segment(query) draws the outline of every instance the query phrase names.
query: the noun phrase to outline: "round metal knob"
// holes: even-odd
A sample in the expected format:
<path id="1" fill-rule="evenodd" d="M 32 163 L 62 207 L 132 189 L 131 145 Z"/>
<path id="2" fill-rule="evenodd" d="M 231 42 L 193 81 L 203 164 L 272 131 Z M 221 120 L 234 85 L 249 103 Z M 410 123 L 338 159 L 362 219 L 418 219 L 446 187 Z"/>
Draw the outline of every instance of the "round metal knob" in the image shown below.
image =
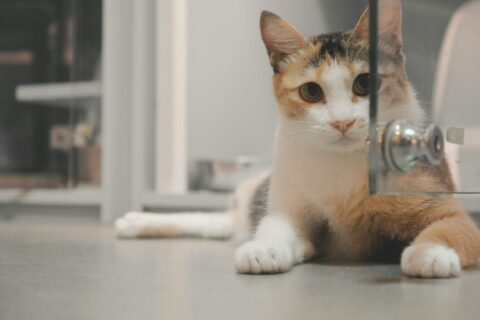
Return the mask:
<path id="1" fill-rule="evenodd" d="M 397 120 L 388 124 L 383 132 L 382 139 L 382 149 L 383 157 L 388 169 L 399 174 L 405 173 L 413 169 L 418 162 L 427 162 L 433 165 L 439 165 L 443 159 L 444 153 L 444 140 L 442 132 L 438 126 L 431 125 L 424 129 L 419 129 L 409 122 L 404 120 Z"/>

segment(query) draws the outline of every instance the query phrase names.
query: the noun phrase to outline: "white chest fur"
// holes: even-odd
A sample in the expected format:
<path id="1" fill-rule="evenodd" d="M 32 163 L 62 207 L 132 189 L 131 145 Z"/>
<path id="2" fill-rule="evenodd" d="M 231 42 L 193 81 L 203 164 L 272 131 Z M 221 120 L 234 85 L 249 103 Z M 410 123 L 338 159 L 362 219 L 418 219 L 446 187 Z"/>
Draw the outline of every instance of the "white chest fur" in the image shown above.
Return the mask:
<path id="1" fill-rule="evenodd" d="M 365 184 L 367 162 L 365 150 L 346 153 L 337 153 L 310 148 L 301 144 L 292 144 L 290 139 L 283 139 L 287 134 L 280 126 L 277 137 L 276 159 L 272 174 L 272 188 L 270 194 L 270 210 L 278 211 L 289 210 L 299 210 L 307 206 L 316 210 L 327 218 L 335 214 L 335 208 L 332 202 L 347 201 L 353 192 Z"/>

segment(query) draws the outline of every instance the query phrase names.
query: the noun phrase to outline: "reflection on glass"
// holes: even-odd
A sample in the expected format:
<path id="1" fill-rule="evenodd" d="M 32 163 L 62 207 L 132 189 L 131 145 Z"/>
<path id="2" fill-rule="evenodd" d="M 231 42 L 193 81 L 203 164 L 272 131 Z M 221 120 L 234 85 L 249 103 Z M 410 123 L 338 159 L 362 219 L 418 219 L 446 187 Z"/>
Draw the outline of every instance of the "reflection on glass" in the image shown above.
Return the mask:
<path id="1" fill-rule="evenodd" d="M 480 68 L 477 62 L 480 52 L 480 19 L 480 1 L 418 0 L 403 1 L 389 0 L 370 1 L 378 4 L 378 32 L 372 44 L 379 43 L 375 48 L 379 61 L 371 60 L 378 68 L 378 77 L 382 84 L 378 94 L 378 109 L 371 112 L 372 136 L 370 146 L 370 186 L 373 193 L 480 193 L 480 145 L 477 141 L 479 136 L 480 110 L 476 105 L 480 98 L 477 81 Z M 420 171 L 430 173 L 437 178 L 436 183 L 426 184 L 421 187 L 398 183 L 398 176 L 417 177 Z M 441 188 L 442 183 L 453 187 Z"/>

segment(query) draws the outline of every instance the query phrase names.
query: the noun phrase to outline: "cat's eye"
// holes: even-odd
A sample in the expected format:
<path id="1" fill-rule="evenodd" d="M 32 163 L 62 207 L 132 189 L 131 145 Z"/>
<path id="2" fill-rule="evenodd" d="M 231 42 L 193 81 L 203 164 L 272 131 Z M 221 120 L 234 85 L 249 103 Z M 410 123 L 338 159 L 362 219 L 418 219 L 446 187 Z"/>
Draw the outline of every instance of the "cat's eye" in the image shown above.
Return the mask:
<path id="1" fill-rule="evenodd" d="M 300 95 L 305 102 L 313 103 L 321 101 L 324 97 L 324 93 L 321 87 L 321 86 L 314 82 L 308 82 L 299 87 L 299 91 Z"/>
<path id="2" fill-rule="evenodd" d="M 364 73 L 359 75 L 358 75 L 353 84 L 353 89 L 352 89 L 355 95 L 360 96 L 368 96 L 370 92 L 370 74 L 368 73 Z M 377 91 L 381 86 L 381 80 L 382 79 L 378 78 Z"/>

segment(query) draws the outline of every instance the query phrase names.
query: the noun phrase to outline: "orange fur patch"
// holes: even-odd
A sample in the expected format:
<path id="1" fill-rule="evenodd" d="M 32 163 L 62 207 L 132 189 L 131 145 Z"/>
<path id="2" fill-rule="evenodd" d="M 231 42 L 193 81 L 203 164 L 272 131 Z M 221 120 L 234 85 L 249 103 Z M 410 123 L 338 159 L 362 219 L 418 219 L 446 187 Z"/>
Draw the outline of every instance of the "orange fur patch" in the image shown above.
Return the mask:
<path id="1" fill-rule="evenodd" d="M 335 208 L 336 215 L 328 221 L 331 235 L 327 244 L 328 256 L 332 258 L 340 257 L 349 260 L 361 260 L 371 255 L 379 236 L 389 239 L 395 239 L 406 242 L 422 243 L 426 242 L 443 244 L 455 250 L 459 254 L 463 268 L 475 265 L 480 255 L 480 232 L 470 217 L 461 208 L 457 200 L 451 195 L 436 196 L 422 195 L 369 195 L 368 190 L 368 177 L 366 168 L 363 186 L 350 194 L 347 199 L 333 198 L 326 200 L 327 204 Z M 446 162 L 440 168 L 436 169 L 428 165 L 422 165 L 412 172 L 403 176 L 397 177 L 397 184 L 407 184 L 410 192 L 424 192 L 434 190 L 438 192 L 452 192 L 452 187 Z M 315 227 L 318 222 L 314 212 L 308 212 L 302 215 L 302 221 L 298 223 L 301 235 L 310 235 L 309 242 L 315 244 Z M 322 254 L 324 248 L 317 249 L 317 254 Z M 440 176 L 441 172 L 446 173 L 446 177 Z M 293 218 L 298 219 L 299 214 Z"/>
<path id="2" fill-rule="evenodd" d="M 283 75 L 274 75 L 274 90 L 279 106 L 281 112 L 287 117 L 292 119 L 303 117 L 310 104 L 302 100 L 299 95 L 298 89 L 290 89 L 283 86 Z"/>
<path id="3" fill-rule="evenodd" d="M 314 44 L 310 42 L 296 55 L 292 56 L 288 61 L 288 63 L 281 64 L 281 73 L 274 75 L 273 82 L 274 92 L 280 107 L 280 110 L 286 117 L 294 119 L 303 117 L 307 109 L 313 105 L 306 102 L 299 96 L 299 87 L 291 88 L 285 85 L 286 80 L 297 77 L 305 72 L 305 62 L 314 58 L 317 54 L 321 44 Z M 317 77 L 321 77 L 322 73 L 322 68 L 320 67 L 315 70 Z"/>
<path id="4" fill-rule="evenodd" d="M 152 226 L 146 225 L 140 232 L 138 236 L 139 237 L 143 238 L 158 237 L 164 237 L 168 238 L 173 237 L 180 237 L 184 235 L 184 231 L 177 227 L 173 225 L 169 226 L 167 225 L 160 227 L 156 226 Z"/>
<path id="5" fill-rule="evenodd" d="M 430 225 L 423 231 L 420 234 L 415 241 L 414 244 L 427 243 L 439 243 L 454 249 L 457 253 L 459 255 L 462 267 L 470 267 L 476 265 L 480 254 L 480 232 L 471 218 L 461 211 L 457 211 L 452 217 L 442 219 L 435 222 Z"/>

